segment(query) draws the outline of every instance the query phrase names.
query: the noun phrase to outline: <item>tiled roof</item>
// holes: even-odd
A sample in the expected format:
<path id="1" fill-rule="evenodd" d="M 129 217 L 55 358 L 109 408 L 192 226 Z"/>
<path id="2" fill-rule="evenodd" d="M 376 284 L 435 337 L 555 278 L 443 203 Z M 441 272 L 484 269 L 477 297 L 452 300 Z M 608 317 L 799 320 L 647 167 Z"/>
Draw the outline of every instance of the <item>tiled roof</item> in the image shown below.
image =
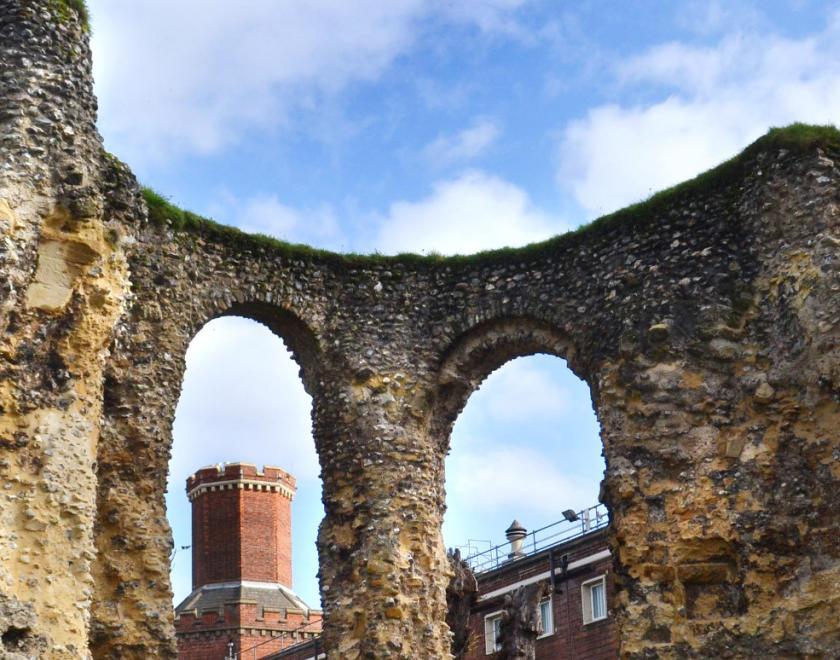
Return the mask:
<path id="1" fill-rule="evenodd" d="M 291 610 L 307 612 L 312 609 L 290 589 L 277 583 L 265 583 L 250 581 L 240 581 L 205 585 L 195 590 L 175 608 L 176 616 L 188 612 L 195 612 L 199 617 L 202 611 L 218 610 L 226 604 L 247 603 L 254 603 L 259 607 L 275 610 Z"/>

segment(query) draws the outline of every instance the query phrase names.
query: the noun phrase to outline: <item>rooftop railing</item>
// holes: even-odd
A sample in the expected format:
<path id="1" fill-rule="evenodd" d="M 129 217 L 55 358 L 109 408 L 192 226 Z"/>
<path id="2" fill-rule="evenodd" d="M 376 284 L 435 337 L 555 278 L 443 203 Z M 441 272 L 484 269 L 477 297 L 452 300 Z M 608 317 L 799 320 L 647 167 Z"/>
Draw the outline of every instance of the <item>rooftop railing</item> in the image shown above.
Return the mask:
<path id="1" fill-rule="evenodd" d="M 564 519 L 527 533 L 516 559 L 532 555 L 543 550 L 579 537 L 608 525 L 608 513 L 603 503 L 575 512 L 576 520 Z M 507 542 L 468 556 L 464 559 L 473 571 L 477 574 L 495 569 L 514 560 L 512 556 L 512 542 Z"/>

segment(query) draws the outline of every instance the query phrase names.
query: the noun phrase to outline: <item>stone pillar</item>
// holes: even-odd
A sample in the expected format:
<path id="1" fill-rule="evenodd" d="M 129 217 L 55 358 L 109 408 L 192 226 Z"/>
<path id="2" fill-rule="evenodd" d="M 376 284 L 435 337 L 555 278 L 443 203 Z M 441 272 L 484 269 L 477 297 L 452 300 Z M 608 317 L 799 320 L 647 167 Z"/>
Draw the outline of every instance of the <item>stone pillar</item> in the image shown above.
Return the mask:
<path id="1" fill-rule="evenodd" d="M 633 370 L 624 365 L 624 379 L 610 366 L 601 373 L 598 407 L 608 467 L 603 490 L 612 515 L 612 543 L 619 575 L 619 602 L 609 605 L 619 618 L 622 656 L 644 657 L 666 651 L 684 654 L 700 645 L 706 652 L 711 648 L 700 629 L 708 625 L 722 631 L 735 622 L 745 609 L 744 586 L 739 578 L 739 557 L 732 513 L 736 492 L 731 492 L 726 474 L 733 461 L 735 439 L 719 427 L 730 414 L 734 395 L 727 397 L 726 375 L 702 369 L 699 365 L 666 358 L 660 362 L 640 354 L 633 357 Z M 715 424 L 709 420 L 709 411 L 717 409 Z"/>
<path id="2" fill-rule="evenodd" d="M 0 655 L 78 659 L 88 657 L 89 611 L 93 597 L 91 566 L 95 556 L 93 533 L 96 502 L 95 468 L 102 397 L 103 366 L 115 324 L 123 311 L 129 285 L 121 244 L 124 234 L 119 213 L 113 213 L 102 178 L 103 162 L 97 130 L 85 24 L 75 9 L 61 0 L 0 0 L 0 135 L 3 139 L 0 166 L 0 235 L 4 239 L 0 268 L 0 484 Z"/>
<path id="3" fill-rule="evenodd" d="M 91 614 L 91 650 L 94 658 L 176 658 L 170 573 L 172 537 L 167 519 L 164 498 L 171 447 L 171 427 L 183 377 L 185 353 L 192 333 L 184 330 L 177 319 L 147 301 L 148 294 L 135 284 L 133 306 L 118 325 L 105 373 L 104 400 L 97 468 L 98 480 L 96 534 L 97 560 L 93 566 L 95 597 Z M 132 276 L 139 277 L 136 261 L 131 261 Z M 153 349 L 162 359 L 148 359 Z"/>
<path id="4" fill-rule="evenodd" d="M 621 657 L 777 657 L 830 654 L 840 639 L 836 615 L 840 572 L 836 540 L 840 503 L 837 487 L 837 426 L 840 421 L 837 395 L 840 390 L 840 278 L 836 186 L 802 187 L 799 198 L 784 191 L 755 223 L 778 244 L 753 241 L 764 253 L 760 271 L 738 306 L 708 305 L 693 316 L 690 332 L 678 332 L 667 319 L 657 320 L 639 332 L 629 329 L 622 338 L 620 359 L 602 364 L 597 380 L 596 401 L 603 432 L 607 470 L 604 493 L 612 514 L 612 540 L 619 582 L 619 602 L 612 606 L 620 621 Z M 810 178 L 836 176 L 833 162 L 821 156 L 806 166 Z"/>
<path id="5" fill-rule="evenodd" d="M 316 397 L 315 435 L 322 467 L 323 493 L 326 515 L 319 532 L 320 580 L 325 615 L 324 642 L 328 656 L 350 660 L 357 658 L 450 658 L 450 638 L 446 620 L 446 586 L 451 572 L 440 532 L 444 507 L 443 474 L 444 448 L 427 434 L 429 413 L 411 373 L 365 369 L 352 380 L 334 378 L 323 395 Z"/>

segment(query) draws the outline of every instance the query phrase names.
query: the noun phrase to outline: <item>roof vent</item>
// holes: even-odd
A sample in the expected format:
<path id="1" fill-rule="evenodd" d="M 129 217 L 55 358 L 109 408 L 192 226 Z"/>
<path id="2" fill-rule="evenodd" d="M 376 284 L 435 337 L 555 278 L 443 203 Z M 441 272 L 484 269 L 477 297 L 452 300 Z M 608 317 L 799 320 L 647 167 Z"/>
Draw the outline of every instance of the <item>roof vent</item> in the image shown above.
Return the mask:
<path id="1" fill-rule="evenodd" d="M 514 520 L 506 531 L 505 534 L 511 546 L 511 551 L 508 556 L 509 560 L 514 560 L 523 557 L 525 553 L 523 552 L 522 547 L 528 531 L 516 520 Z"/>

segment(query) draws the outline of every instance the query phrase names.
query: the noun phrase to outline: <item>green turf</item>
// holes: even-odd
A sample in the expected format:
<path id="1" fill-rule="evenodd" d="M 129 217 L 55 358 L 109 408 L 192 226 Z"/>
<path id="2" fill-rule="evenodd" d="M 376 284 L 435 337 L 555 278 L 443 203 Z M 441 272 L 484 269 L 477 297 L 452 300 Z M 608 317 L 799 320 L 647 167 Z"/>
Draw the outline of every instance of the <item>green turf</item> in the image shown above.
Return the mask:
<path id="1" fill-rule="evenodd" d="M 57 15 L 64 21 L 68 20 L 75 14 L 79 21 L 85 31 L 89 30 L 89 12 L 85 0 L 51 0 L 53 8 Z"/>
<path id="2" fill-rule="evenodd" d="M 159 227 L 167 226 L 178 232 L 190 232 L 202 235 L 211 240 L 228 244 L 247 250 L 267 250 L 286 257 L 322 261 L 349 267 L 379 264 L 443 265 L 462 266 L 529 260 L 546 257 L 560 250 L 569 249 L 580 241 L 613 229 L 617 225 L 643 224 L 655 221 L 662 211 L 678 198 L 721 190 L 743 177 L 745 167 L 757 152 L 785 149 L 792 152 L 804 152 L 819 146 L 830 149 L 840 149 L 840 130 L 833 126 L 819 126 L 798 123 L 785 127 L 772 129 L 735 157 L 692 179 L 657 193 L 643 201 L 597 219 L 571 232 L 519 248 L 503 248 L 471 254 L 446 257 L 437 254 L 423 255 L 407 253 L 394 256 L 349 254 L 341 254 L 284 241 L 260 234 L 248 234 L 236 228 L 220 224 L 179 208 L 151 189 L 143 188 L 143 194 L 149 209 L 150 220 Z"/>

